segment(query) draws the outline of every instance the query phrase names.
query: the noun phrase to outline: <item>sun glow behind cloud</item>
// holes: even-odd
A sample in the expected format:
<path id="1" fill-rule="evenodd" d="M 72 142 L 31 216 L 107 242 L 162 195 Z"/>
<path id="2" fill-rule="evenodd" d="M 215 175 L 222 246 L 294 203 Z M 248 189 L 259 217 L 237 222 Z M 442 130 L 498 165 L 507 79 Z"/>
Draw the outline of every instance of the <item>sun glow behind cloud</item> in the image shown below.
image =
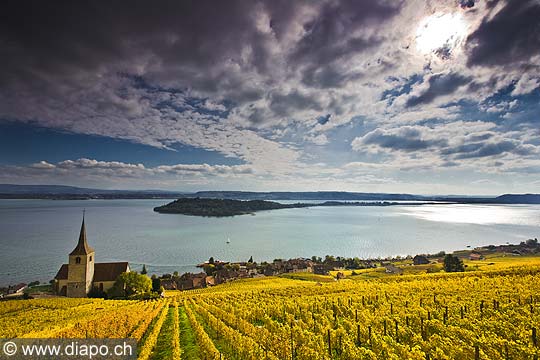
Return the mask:
<path id="1" fill-rule="evenodd" d="M 423 19 L 417 28 L 416 37 L 416 46 L 419 52 L 423 54 L 428 54 L 441 49 L 446 49 L 450 51 L 457 47 L 465 36 L 467 29 L 467 25 L 461 13 L 448 13 L 444 14 L 438 13 Z"/>

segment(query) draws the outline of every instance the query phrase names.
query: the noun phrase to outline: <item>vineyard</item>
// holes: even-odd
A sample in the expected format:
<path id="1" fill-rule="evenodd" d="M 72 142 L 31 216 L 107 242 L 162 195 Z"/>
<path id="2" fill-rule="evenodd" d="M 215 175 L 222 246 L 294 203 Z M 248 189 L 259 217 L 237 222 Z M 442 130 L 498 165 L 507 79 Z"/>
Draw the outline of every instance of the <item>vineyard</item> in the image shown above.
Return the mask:
<path id="1" fill-rule="evenodd" d="M 286 278 L 267 278 L 238 281 L 202 290 L 168 293 L 166 298 L 153 301 L 133 301 L 61 298 L 0 302 L 0 338 L 26 337 L 31 338 L 118 338 L 131 337 L 138 340 L 139 359 L 444 359 L 539 359 L 537 331 L 540 324 L 540 267 L 532 264 L 518 267 L 486 271 L 393 276 L 369 280 L 343 280 L 331 282 L 304 281 Z"/>

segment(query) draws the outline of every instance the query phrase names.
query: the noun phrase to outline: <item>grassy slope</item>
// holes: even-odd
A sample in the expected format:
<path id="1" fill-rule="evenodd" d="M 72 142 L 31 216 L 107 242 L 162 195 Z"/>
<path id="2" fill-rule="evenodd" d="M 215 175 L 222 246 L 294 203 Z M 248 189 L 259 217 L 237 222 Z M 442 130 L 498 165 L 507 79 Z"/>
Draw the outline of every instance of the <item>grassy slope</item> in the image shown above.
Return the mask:
<path id="1" fill-rule="evenodd" d="M 167 317 L 161 328 L 159 336 L 157 342 L 150 358 L 153 360 L 172 359 L 172 347 L 171 345 L 173 337 L 174 321 L 173 317 L 174 315 L 174 308 L 170 307 L 168 311 Z"/>
<path id="2" fill-rule="evenodd" d="M 186 314 L 184 307 L 178 307 L 179 316 L 180 338 L 180 348 L 182 352 L 181 356 L 182 360 L 195 360 L 200 359 L 200 353 L 196 338 Z"/>

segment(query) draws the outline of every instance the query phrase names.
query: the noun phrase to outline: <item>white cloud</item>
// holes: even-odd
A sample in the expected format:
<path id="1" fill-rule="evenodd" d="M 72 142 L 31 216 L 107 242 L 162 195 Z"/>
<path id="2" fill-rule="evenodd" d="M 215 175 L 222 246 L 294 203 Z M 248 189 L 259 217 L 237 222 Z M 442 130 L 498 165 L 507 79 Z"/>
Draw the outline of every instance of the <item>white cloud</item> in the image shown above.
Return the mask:
<path id="1" fill-rule="evenodd" d="M 516 84 L 514 89 L 512 92 L 512 96 L 524 95 L 528 94 L 540 87 L 540 77 L 538 74 L 534 75 L 529 73 L 525 73 L 519 80 Z"/>

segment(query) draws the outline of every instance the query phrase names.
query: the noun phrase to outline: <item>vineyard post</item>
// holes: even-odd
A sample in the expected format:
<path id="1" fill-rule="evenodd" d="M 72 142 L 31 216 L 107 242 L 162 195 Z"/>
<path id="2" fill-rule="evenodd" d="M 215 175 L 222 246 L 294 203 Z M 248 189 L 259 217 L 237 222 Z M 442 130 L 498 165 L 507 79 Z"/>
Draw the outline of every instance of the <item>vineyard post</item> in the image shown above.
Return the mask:
<path id="1" fill-rule="evenodd" d="M 532 330 L 532 341 L 534 346 L 537 347 L 537 334 L 536 327 L 533 327 Z"/>
<path id="2" fill-rule="evenodd" d="M 393 305 L 394 304 L 390 303 L 390 312 L 392 316 L 393 314 Z"/>
<path id="3" fill-rule="evenodd" d="M 327 334 L 328 348 L 330 359 L 332 359 L 332 350 L 331 345 L 330 330 L 327 330 Z"/>
<path id="4" fill-rule="evenodd" d="M 460 307 L 460 316 L 463 321 L 464 318 L 464 311 L 463 307 L 464 306 Z"/>
<path id="5" fill-rule="evenodd" d="M 370 326 L 368 326 L 368 330 L 369 344 L 372 345 L 372 327 Z"/>
<path id="6" fill-rule="evenodd" d="M 480 354 L 478 345 L 476 345 L 474 346 L 475 352 L 475 360 L 480 360 Z"/>
<path id="7" fill-rule="evenodd" d="M 397 319 L 393 320 L 395 321 L 395 330 L 396 342 L 399 342 L 398 329 L 398 321 Z"/>
<path id="8" fill-rule="evenodd" d="M 360 335 L 360 326 L 361 325 L 357 324 L 357 346 L 361 346 Z"/>
<path id="9" fill-rule="evenodd" d="M 290 334 L 291 348 L 291 359 L 294 360 L 294 350 L 293 333 L 293 323 L 291 322 Z"/>
<path id="10" fill-rule="evenodd" d="M 383 322 L 384 330 L 384 336 L 388 335 L 387 334 L 387 322 L 385 318 Z"/>

